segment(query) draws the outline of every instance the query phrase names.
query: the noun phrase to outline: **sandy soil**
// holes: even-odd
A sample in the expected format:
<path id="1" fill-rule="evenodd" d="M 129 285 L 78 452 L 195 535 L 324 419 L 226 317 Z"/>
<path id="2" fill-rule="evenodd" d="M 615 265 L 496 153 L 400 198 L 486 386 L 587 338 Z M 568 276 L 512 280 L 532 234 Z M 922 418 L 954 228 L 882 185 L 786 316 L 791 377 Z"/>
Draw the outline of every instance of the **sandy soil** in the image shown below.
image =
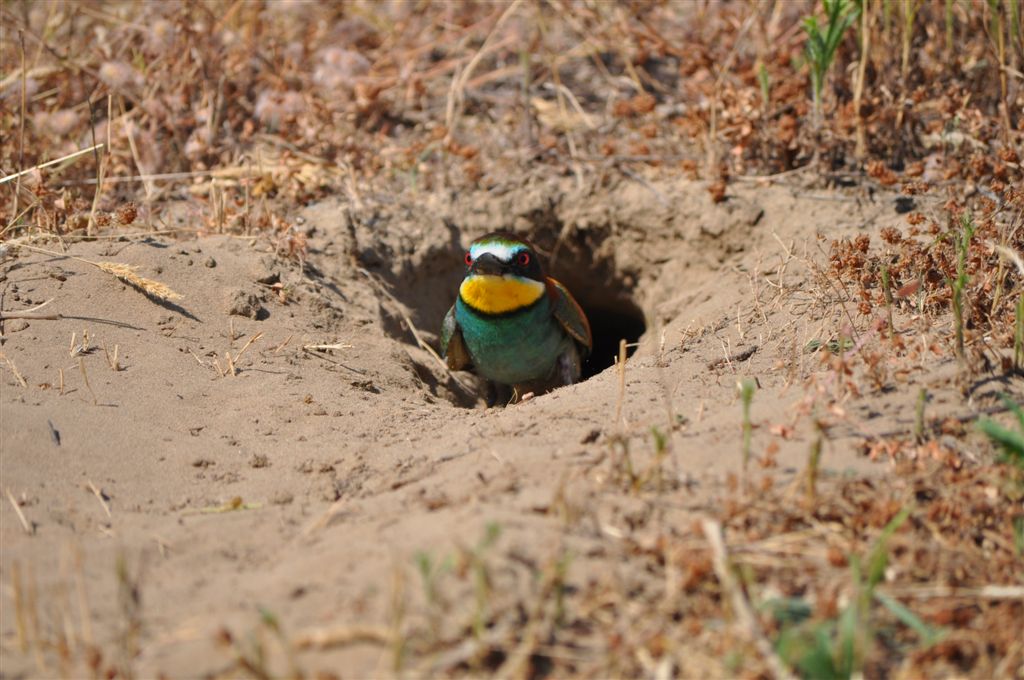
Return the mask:
<path id="1" fill-rule="evenodd" d="M 566 551 L 574 557 L 565 579 L 579 587 L 596 573 L 627 583 L 646 576 L 631 570 L 621 545 L 655 540 L 664 527 L 685 526 L 721 502 L 741 468 L 739 379 L 757 379 L 752 409 L 754 459 L 775 458 L 775 484 L 791 484 L 806 464 L 816 390 L 836 390 L 818 355 L 804 350 L 811 340 L 828 341 L 844 313 L 813 286 L 808 266 L 823 259 L 816 233 L 832 238 L 895 223 L 894 197 L 739 183 L 716 205 L 702 183 L 644 181 L 623 177 L 580 192 L 570 179 L 527 180 L 499 191 L 441 199 L 434 195 L 371 212 L 328 201 L 302 211 L 311 251 L 304 265 L 276 256 L 264 238 L 212 237 L 186 241 L 128 235 L 74 244 L 65 255 L 24 254 L 3 264 L 3 308 L 27 309 L 46 300 L 63 319 L 5 321 L 0 475 L 32 531 L 28 535 L 7 498 L 0 507 L 3 583 L 31 584 L 43 626 L 87 627 L 104 658 L 37 658 L 18 650 L 10 592 L 4 593 L 4 678 L 36 676 L 39 662 L 55 673 L 78 675 L 90 664 L 128 664 L 139 677 L 216 675 L 234 666 L 239 650 L 262 639 L 268 667 L 284 673 L 290 661 L 260 622 L 263 611 L 289 636 L 332 630 L 350 644 L 308 644 L 294 661 L 310 675 L 322 670 L 360 678 L 394 671 L 396 654 L 385 633 L 396 626 L 453 625 L 457 612 L 472 611 L 473 591 L 460 582 L 448 586 L 446 623 L 431 621 L 430 589 L 420 584 L 416 564 L 488 551 L 495 563 L 492 588 L 530 594 L 530 574 Z M 553 271 L 577 293 L 602 337 L 592 379 L 509 408 L 485 409 L 471 392 L 472 375 L 449 376 L 414 337 L 436 346 L 436 331 L 461 276 L 461 250 L 473 237 L 496 227 L 530 235 L 554 261 Z M 862 435 L 909 427 L 916 395 L 904 390 L 869 400 L 849 397 L 823 456 L 823 478 L 848 471 L 884 476 L 890 465 L 871 463 L 861 452 Z M 624 489 L 615 463 L 626 449 L 639 470 L 651 467 L 659 449 L 652 428 L 667 437 L 657 504 Z M 185 296 L 178 304 L 160 303 L 77 258 L 130 263 Z M 959 404 L 949 362 L 938 360 L 913 381 L 929 385 L 935 417 Z M 647 326 L 624 370 L 624 393 L 612 357 L 618 335 L 642 322 Z M 415 659 L 409 669 L 427 673 L 446 661 Z M 753 464 L 749 482 L 758 484 L 766 466 Z M 690 673 L 712 668 L 695 656 Z"/>

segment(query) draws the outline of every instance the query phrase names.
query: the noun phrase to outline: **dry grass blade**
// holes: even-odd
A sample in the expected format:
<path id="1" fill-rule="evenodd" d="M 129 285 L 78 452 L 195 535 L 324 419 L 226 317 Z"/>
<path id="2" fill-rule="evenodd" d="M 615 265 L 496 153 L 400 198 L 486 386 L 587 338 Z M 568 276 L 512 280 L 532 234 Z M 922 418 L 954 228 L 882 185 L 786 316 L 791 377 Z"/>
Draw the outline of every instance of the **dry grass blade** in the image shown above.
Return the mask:
<path id="1" fill-rule="evenodd" d="M 101 149 L 105 144 L 99 143 L 53 160 L 45 162 L 13 174 L 0 178 L 0 185 L 36 171 L 50 167 L 66 161 L 71 161 L 93 152 Z"/>
<path id="2" fill-rule="evenodd" d="M 355 644 L 392 644 L 392 634 L 390 630 L 379 627 L 354 625 L 312 629 L 298 633 L 292 639 L 292 645 L 298 649 L 307 649 L 311 648 L 324 649 Z"/>
<path id="3" fill-rule="evenodd" d="M 251 345 L 257 341 L 263 336 L 263 331 L 250 337 L 240 351 L 234 356 L 234 361 L 237 362 L 240 358 Z"/>
<path id="4" fill-rule="evenodd" d="M 786 680 L 795 680 L 795 677 L 777 655 L 767 638 L 750 604 L 730 568 L 721 525 L 713 519 L 703 519 L 702 528 L 712 551 L 714 571 L 731 604 L 741 631 L 757 648 L 768 664 L 774 677 Z"/>
<path id="5" fill-rule="evenodd" d="M 11 370 L 15 377 L 23 388 L 27 388 L 28 386 L 27 382 L 18 370 L 12 360 L 4 353 L 0 353 L 3 358 Z"/>
<path id="6" fill-rule="evenodd" d="M 619 387 L 615 418 L 615 424 L 624 429 L 625 425 L 622 420 L 622 411 L 625 394 L 625 367 L 627 352 L 627 344 L 625 339 L 620 340 L 619 351 L 617 358 L 617 366 L 619 377 Z"/>
<path id="7" fill-rule="evenodd" d="M 312 344 L 303 346 L 303 350 L 315 350 L 319 351 L 336 350 L 349 349 L 354 347 L 353 345 L 342 343 L 335 343 L 333 344 Z"/>
<path id="8" fill-rule="evenodd" d="M 135 183 L 149 183 L 161 181 L 188 180 L 198 178 L 211 178 L 221 180 L 235 180 L 258 179 L 275 173 L 286 174 L 296 171 L 296 164 L 279 163 L 281 164 L 266 164 L 257 169 L 246 166 L 237 166 L 197 171 L 161 173 L 153 173 L 116 177 L 104 177 L 104 184 Z M 93 185 L 97 183 L 97 177 L 66 181 L 57 184 L 61 186 L 78 186 Z M 163 233 L 168 233 L 188 231 L 183 229 L 170 229 Z M 203 193 L 206 189 L 197 188 L 193 191 Z M 104 237 L 97 234 L 98 238 Z"/>
<path id="9" fill-rule="evenodd" d="M 342 498 L 335 501 L 327 508 L 327 510 L 316 519 L 308 524 L 301 532 L 301 537 L 306 538 L 326 527 L 337 515 L 341 513 L 342 509 L 347 503 L 347 499 Z"/>
<path id="10" fill-rule="evenodd" d="M 522 0 L 514 0 L 506 9 L 498 19 L 482 45 L 464 69 L 453 79 L 448 95 L 445 120 L 448 133 L 446 137 L 447 142 L 451 140 L 460 115 L 465 97 L 466 84 L 480 62 L 493 48 L 494 40 L 502 26 L 518 9 L 521 4 Z"/>
<path id="11" fill-rule="evenodd" d="M 272 354 L 277 354 L 281 352 L 289 343 L 295 334 L 290 334 L 289 336 L 272 350 Z"/>
<path id="12" fill-rule="evenodd" d="M 953 587 L 940 585 L 932 586 L 912 586 L 879 588 L 879 592 L 899 597 L 920 599 L 941 598 L 974 598 L 988 600 L 999 600 L 1003 599 L 1024 601 L 1024 586 L 1016 585 L 1003 585 L 991 584 L 976 588 L 966 587 Z"/>
<path id="13" fill-rule="evenodd" d="M 26 534 L 30 535 L 34 534 L 33 526 L 28 522 L 25 516 L 11 491 L 8 487 L 5 491 L 8 499 L 15 511 Z"/>
<path id="14" fill-rule="evenodd" d="M 118 358 L 119 346 L 115 344 L 112 356 L 105 345 L 103 349 L 109 365 L 116 372 L 120 371 L 121 369 Z"/>
<path id="15" fill-rule="evenodd" d="M 0 310 L 0 320 L 13 319 L 57 320 L 63 317 L 58 313 L 39 313 L 38 311 L 55 300 L 51 298 L 29 309 L 4 312 Z"/>
<path id="16" fill-rule="evenodd" d="M 84 382 L 92 397 L 93 402 L 94 406 L 98 404 L 98 400 L 95 393 L 92 388 L 90 383 L 88 379 L 87 372 L 85 366 L 83 357 L 79 356 L 79 366 Z"/>
<path id="17" fill-rule="evenodd" d="M 227 370 L 224 372 L 233 376 L 237 375 L 237 369 L 236 364 L 241 357 L 251 345 L 263 336 L 263 331 L 250 337 L 248 340 L 238 353 L 233 358 L 229 352 L 225 352 L 225 357 L 227 365 Z"/>
<path id="18" fill-rule="evenodd" d="M 96 172 L 96 184 L 86 229 L 87 236 L 91 236 L 96 230 L 96 213 L 103 187 L 103 183 L 106 172 L 107 158 L 110 151 L 110 125 L 106 125 L 107 143 L 103 153 L 95 152 Z M 98 148 L 95 138 L 97 125 L 95 121 L 91 96 L 88 102 L 91 123 L 90 130 L 94 144 Z M 113 116 L 109 106 L 113 96 L 108 93 L 108 122 Z"/>
<path id="19" fill-rule="evenodd" d="M 155 189 L 152 181 L 145 177 L 145 171 L 139 153 L 133 130 L 133 125 L 127 118 L 123 96 L 119 102 L 124 131 L 128 140 L 131 153 L 133 159 L 142 179 L 145 192 L 146 200 L 151 201 L 155 193 Z"/>
<path id="20" fill-rule="evenodd" d="M 102 493 L 94 484 L 91 480 L 87 480 L 87 487 L 91 493 L 95 496 L 100 503 L 109 520 L 113 518 L 108 504 Z"/>

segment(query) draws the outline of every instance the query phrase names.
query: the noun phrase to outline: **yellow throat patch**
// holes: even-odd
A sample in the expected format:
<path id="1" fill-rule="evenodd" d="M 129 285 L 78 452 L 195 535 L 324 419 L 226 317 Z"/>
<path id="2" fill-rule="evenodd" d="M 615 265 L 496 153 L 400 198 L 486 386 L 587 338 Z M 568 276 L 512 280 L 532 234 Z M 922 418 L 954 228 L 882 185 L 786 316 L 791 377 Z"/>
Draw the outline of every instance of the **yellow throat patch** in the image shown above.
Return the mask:
<path id="1" fill-rule="evenodd" d="M 460 287 L 460 295 L 465 303 L 475 309 L 488 314 L 501 314 L 531 305 L 547 292 L 545 285 L 541 282 L 525 278 L 488 275 L 473 275 L 465 278 Z"/>

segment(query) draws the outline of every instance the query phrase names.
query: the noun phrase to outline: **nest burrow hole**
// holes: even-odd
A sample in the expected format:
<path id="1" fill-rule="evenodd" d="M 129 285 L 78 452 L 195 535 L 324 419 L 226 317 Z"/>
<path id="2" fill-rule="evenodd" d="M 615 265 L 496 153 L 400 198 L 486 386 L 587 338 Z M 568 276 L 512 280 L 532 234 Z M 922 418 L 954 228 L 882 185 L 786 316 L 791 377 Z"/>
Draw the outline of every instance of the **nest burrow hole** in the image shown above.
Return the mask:
<path id="1" fill-rule="evenodd" d="M 612 236 L 592 231 L 579 231 L 558 242 L 559 228 L 534 228 L 525 233 L 517 230 L 534 244 L 544 264 L 546 274 L 558 280 L 569 289 L 587 315 L 593 333 L 593 350 L 583 366 L 583 381 L 615 364 L 621 340 L 626 340 L 628 356 L 633 354 L 646 329 L 644 313 L 634 298 L 636 273 L 621 271 L 614 260 L 615 247 L 609 248 L 605 241 Z M 461 234 L 453 227 L 452 238 L 442 246 L 435 246 L 419 267 L 411 267 L 389 281 L 395 295 L 409 310 L 411 319 L 417 328 L 437 335 L 444 315 L 453 302 L 464 274 L 463 258 L 465 245 L 480 234 Z M 409 332 L 398 319 L 390 319 L 396 323 L 388 332 L 409 342 Z"/>

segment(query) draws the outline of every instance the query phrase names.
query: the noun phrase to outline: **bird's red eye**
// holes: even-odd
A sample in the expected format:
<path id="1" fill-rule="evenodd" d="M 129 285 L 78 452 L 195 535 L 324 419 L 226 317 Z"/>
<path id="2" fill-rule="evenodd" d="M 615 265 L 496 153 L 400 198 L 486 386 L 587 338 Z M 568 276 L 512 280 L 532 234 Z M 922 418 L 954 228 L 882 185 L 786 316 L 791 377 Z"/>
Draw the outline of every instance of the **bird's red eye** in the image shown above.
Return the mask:
<path id="1" fill-rule="evenodd" d="M 467 251 L 465 254 L 464 260 L 466 265 L 468 266 L 472 265 L 473 260 L 472 257 L 471 253 Z"/>
<path id="2" fill-rule="evenodd" d="M 521 266 L 525 266 L 529 265 L 530 261 L 530 257 L 529 253 L 525 252 L 520 252 L 517 257 L 517 263 Z"/>

